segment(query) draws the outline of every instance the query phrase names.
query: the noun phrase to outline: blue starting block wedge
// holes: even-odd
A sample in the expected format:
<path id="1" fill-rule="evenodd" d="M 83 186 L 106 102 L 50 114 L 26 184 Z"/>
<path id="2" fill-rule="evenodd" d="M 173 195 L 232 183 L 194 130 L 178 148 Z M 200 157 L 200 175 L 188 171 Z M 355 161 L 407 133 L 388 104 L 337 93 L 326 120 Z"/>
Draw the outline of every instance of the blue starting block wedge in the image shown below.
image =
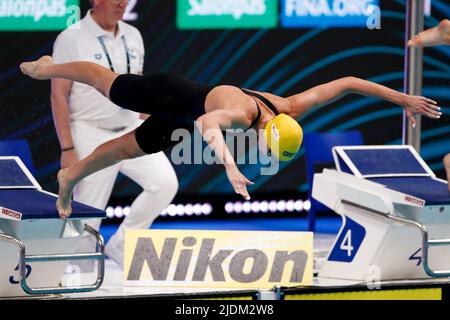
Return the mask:
<path id="1" fill-rule="evenodd" d="M 325 263 L 319 271 L 319 277 L 345 279 L 363 281 L 413 279 L 423 279 L 431 277 L 450 277 L 450 193 L 445 180 L 438 179 L 432 171 L 411 146 L 341 146 L 332 149 L 337 170 L 325 169 L 322 173 L 314 175 L 313 197 L 333 210 L 343 218 L 343 224 Z"/>
<path id="2" fill-rule="evenodd" d="M 0 250 L 2 258 L 0 269 L 0 297 L 23 296 L 29 294 L 47 294 L 85 292 L 95 290 L 101 286 L 104 278 L 104 246 L 102 237 L 97 231 L 84 224 L 85 219 L 101 219 L 106 216 L 105 212 L 74 201 L 72 205 L 73 213 L 69 219 L 60 219 L 55 206 L 57 196 L 43 190 L 18 157 L 0 157 Z M 97 278 L 94 284 L 88 285 L 60 286 L 62 276 L 70 260 L 98 260 Z M 85 230 L 97 239 L 97 252 L 78 254 L 75 250 Z"/>

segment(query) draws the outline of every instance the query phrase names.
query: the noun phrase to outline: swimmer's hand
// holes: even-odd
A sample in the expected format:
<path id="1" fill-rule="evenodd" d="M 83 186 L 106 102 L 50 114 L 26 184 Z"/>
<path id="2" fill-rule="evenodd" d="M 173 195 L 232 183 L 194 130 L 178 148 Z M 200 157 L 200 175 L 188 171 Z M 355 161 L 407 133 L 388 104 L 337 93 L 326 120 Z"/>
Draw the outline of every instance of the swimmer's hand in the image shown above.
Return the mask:
<path id="1" fill-rule="evenodd" d="M 245 200 L 250 200 L 250 198 L 249 194 L 247 190 L 247 185 L 253 185 L 253 182 L 249 180 L 239 171 L 235 165 L 231 165 L 233 166 L 226 166 L 226 170 L 227 176 L 234 189 L 236 193 L 242 195 Z"/>
<path id="2" fill-rule="evenodd" d="M 437 104 L 437 102 L 422 96 L 414 96 L 405 94 L 403 98 L 402 104 L 405 109 L 407 117 L 411 124 L 415 127 L 416 123 L 415 118 L 414 120 L 414 115 L 417 114 L 423 115 L 435 119 L 439 119 L 442 114 L 440 107 Z"/>

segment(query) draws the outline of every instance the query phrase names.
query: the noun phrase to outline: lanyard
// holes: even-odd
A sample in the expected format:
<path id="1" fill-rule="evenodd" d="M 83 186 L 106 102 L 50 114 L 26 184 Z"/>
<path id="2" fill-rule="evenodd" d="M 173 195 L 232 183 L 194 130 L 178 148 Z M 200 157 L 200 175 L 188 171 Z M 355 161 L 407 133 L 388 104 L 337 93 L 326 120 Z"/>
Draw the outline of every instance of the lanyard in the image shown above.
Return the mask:
<path id="1" fill-rule="evenodd" d="M 99 36 L 98 39 L 102 47 L 110 67 L 110 70 L 114 72 L 115 72 L 110 55 L 109 54 L 106 46 L 104 40 L 103 36 Z M 126 36 L 122 35 L 121 39 L 125 50 L 127 63 L 127 73 L 130 73 L 131 70 L 130 65 L 130 58 L 128 48 L 125 37 Z"/>

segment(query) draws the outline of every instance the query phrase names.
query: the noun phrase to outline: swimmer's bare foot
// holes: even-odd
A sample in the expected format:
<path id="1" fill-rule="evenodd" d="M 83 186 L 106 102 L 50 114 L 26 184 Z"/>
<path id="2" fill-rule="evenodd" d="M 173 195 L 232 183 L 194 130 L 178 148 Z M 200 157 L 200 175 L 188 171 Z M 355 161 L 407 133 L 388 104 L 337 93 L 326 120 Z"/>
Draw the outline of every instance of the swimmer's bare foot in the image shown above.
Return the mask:
<path id="1" fill-rule="evenodd" d="M 408 46 L 413 47 L 425 47 L 439 45 L 450 45 L 450 20 L 446 19 L 441 21 L 437 27 L 431 28 L 424 31 L 415 36 L 414 38 L 408 41 Z"/>
<path id="2" fill-rule="evenodd" d="M 51 56 L 44 56 L 39 59 L 35 61 L 29 62 L 25 62 L 20 65 L 21 72 L 35 79 L 42 80 L 50 79 L 49 75 L 45 72 L 46 66 L 53 64 L 53 60 Z"/>
<path id="3" fill-rule="evenodd" d="M 58 173 L 57 178 L 59 185 L 58 200 L 57 198 L 56 207 L 60 216 L 60 218 L 64 219 L 69 217 L 72 213 L 71 202 L 71 198 L 73 186 L 69 181 L 67 175 L 68 177 L 68 168 L 64 168 L 66 169 L 61 169 Z"/>
<path id="4" fill-rule="evenodd" d="M 449 193 L 450 191 L 450 153 L 446 155 L 443 160 L 444 166 L 446 172 L 448 184 Z"/>

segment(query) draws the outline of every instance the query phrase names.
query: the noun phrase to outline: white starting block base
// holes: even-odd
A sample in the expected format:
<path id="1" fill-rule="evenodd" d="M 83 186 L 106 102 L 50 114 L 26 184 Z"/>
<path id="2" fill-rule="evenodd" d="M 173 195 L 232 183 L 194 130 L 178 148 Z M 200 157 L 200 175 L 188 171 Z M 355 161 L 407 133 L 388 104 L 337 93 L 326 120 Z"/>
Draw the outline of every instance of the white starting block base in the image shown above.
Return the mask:
<path id="1" fill-rule="evenodd" d="M 96 289 L 102 284 L 104 267 L 103 240 L 97 232 L 85 224 L 85 220 L 104 218 L 105 212 L 76 202 L 72 203 L 73 212 L 70 218 L 64 220 L 60 219 L 55 205 L 57 196 L 43 190 L 18 157 L 0 157 L 0 251 L 1 255 L 0 272 L 0 297 L 23 297 L 29 294 L 50 294 L 68 292 L 82 292 Z M 61 279 L 70 260 L 99 260 L 101 265 L 95 284 L 82 287 L 59 287 Z M 75 253 L 85 229 L 97 240 L 98 251 L 91 253 Z"/>
<path id="2" fill-rule="evenodd" d="M 0 231 L 19 239 L 24 243 L 27 255 L 38 255 L 45 254 L 49 255 L 74 253 L 83 231 L 83 226 L 80 221 L 69 221 L 65 222 L 60 219 L 44 219 L 42 220 L 29 220 L 19 223 L 12 221 L 0 221 Z M 2 261 L 0 271 L 0 279 L 3 279 L 0 289 L 0 297 L 15 297 L 28 295 L 23 290 L 19 281 L 18 268 L 18 247 L 11 243 L 4 241 L 0 241 L 0 251 L 2 254 Z M 27 263 L 26 267 L 27 273 L 27 283 L 31 288 L 57 287 L 69 261 L 53 261 L 51 262 L 35 262 Z M 62 234 L 68 225 L 71 225 L 70 230 L 78 230 L 77 234 L 72 233 L 71 237 L 61 238 Z"/>
<path id="3" fill-rule="evenodd" d="M 386 280 L 426 279 L 431 277 L 424 272 L 422 257 L 422 235 L 418 228 L 401 224 L 380 216 L 375 215 L 371 212 L 360 207 L 356 207 L 350 204 L 340 204 L 335 210 L 338 214 L 342 215 L 343 225 L 332 248 L 339 248 L 343 251 L 347 251 L 350 257 L 355 249 L 353 245 L 352 232 L 356 232 L 349 225 L 349 219 L 360 226 L 364 226 L 365 234 L 364 240 L 358 249 L 358 253 L 351 262 L 327 260 L 322 267 L 319 273 L 319 277 L 326 277 L 359 281 Z M 444 270 L 450 267 L 450 252 L 449 247 L 430 247 L 429 254 L 429 266 L 434 270 Z M 429 233 L 432 238 L 444 238 L 449 226 L 448 221 L 446 225 L 429 228 Z M 441 207 L 434 207 L 429 210 L 430 215 L 440 211 Z"/>
<path id="4" fill-rule="evenodd" d="M 313 197 L 322 202 L 342 217 L 343 224 L 329 255 L 319 272 L 319 277 L 365 281 L 378 281 L 412 279 L 425 279 L 435 276 L 450 277 L 450 200 L 450 192 L 441 190 L 447 188 L 447 182 L 437 179 L 423 161 L 411 147 L 404 146 L 394 147 L 367 146 L 365 147 L 335 147 L 333 151 L 338 171 L 325 169 L 323 173 L 314 175 Z M 401 192 L 402 186 L 411 192 L 412 184 L 417 182 L 428 183 L 439 190 L 425 190 L 431 194 L 440 191 L 444 196 L 440 204 L 436 197 L 431 200 L 420 198 L 413 194 Z M 381 181 L 395 185 L 395 190 L 379 182 Z M 412 183 L 407 185 L 410 178 Z"/>

